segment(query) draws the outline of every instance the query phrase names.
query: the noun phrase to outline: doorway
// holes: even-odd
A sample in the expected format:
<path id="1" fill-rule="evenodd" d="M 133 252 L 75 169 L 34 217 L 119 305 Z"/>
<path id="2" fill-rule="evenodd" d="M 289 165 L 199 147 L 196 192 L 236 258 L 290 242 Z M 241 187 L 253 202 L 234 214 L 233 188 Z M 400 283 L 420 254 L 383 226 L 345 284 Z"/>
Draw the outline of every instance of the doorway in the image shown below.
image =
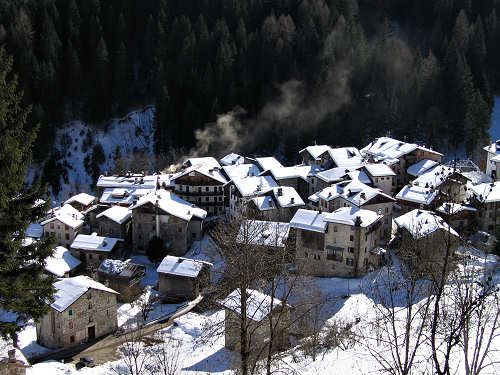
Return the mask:
<path id="1" fill-rule="evenodd" d="M 88 327 L 88 339 L 91 340 L 95 339 L 95 326 L 90 326 L 92 327 Z"/>

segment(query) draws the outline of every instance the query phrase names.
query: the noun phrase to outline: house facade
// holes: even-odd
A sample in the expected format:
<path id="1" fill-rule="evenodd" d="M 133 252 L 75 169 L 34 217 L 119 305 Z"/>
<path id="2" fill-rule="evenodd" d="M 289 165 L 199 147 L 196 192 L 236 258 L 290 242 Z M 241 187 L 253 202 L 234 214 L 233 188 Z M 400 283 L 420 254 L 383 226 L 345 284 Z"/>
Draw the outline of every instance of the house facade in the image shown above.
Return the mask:
<path id="1" fill-rule="evenodd" d="M 82 262 L 82 265 L 88 272 L 95 272 L 103 260 L 110 258 L 117 257 L 120 252 L 120 245 L 123 240 L 116 238 L 97 236 L 96 234 L 86 235 L 78 234 L 70 246 L 71 254 Z"/>
<path id="2" fill-rule="evenodd" d="M 98 280 L 108 287 L 118 292 L 118 302 L 125 303 L 131 302 L 137 299 L 143 290 L 141 283 L 146 274 L 145 266 L 136 264 L 129 261 L 106 259 L 100 265 L 97 271 Z"/>
<path id="3" fill-rule="evenodd" d="M 102 236 L 119 238 L 124 240 L 128 240 L 130 231 L 132 215 L 131 211 L 127 207 L 114 206 L 96 215 L 96 219 L 98 223 L 98 228 L 97 233 Z"/>
<path id="4" fill-rule="evenodd" d="M 290 223 L 290 228 L 295 228 L 296 248 L 296 264 L 299 271 L 305 274 L 322 277 L 358 277 L 368 272 L 379 265 L 379 253 L 377 249 L 380 242 L 380 231 L 382 224 L 383 215 L 370 211 L 357 208 L 351 208 L 343 207 L 331 213 L 327 213 L 307 210 L 299 210 Z"/>
<path id="5" fill-rule="evenodd" d="M 69 247 L 78 233 L 84 227 L 84 215 L 68 204 L 58 208 L 54 209 L 48 218 L 40 223 L 43 228 L 44 237 L 54 236 L 59 246 Z"/>
<path id="6" fill-rule="evenodd" d="M 67 348 L 98 338 L 113 332 L 117 329 L 117 292 L 85 276 L 79 276 L 72 278 L 63 279 L 53 283 L 56 290 L 53 301 L 50 305 L 50 310 L 36 326 L 37 336 L 37 342 L 41 345 L 52 349 Z"/>

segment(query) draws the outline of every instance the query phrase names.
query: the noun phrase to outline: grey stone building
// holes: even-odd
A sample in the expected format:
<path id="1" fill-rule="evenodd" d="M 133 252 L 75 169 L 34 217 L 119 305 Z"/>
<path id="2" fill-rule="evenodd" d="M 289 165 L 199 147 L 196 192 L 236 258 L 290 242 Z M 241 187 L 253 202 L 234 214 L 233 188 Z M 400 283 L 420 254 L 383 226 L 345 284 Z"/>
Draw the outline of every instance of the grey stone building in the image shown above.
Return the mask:
<path id="1" fill-rule="evenodd" d="M 36 326 L 38 344 L 52 349 L 65 348 L 96 339 L 113 332 L 117 329 L 117 292 L 85 276 L 78 276 L 73 278 L 62 279 L 54 283 L 56 291 L 53 302 L 49 304 L 50 310 Z"/>
<path id="2" fill-rule="evenodd" d="M 99 281 L 105 285 L 120 293 L 118 297 L 118 301 L 123 303 L 132 302 L 142 293 L 143 289 L 141 282 L 146 274 L 145 266 L 132 263 L 130 259 L 126 261 L 107 259 L 100 264 L 97 274 Z"/>
<path id="3" fill-rule="evenodd" d="M 70 249 L 73 256 L 81 261 L 83 266 L 86 270 L 91 272 L 96 271 L 103 260 L 116 257 L 120 255 L 120 245 L 123 240 L 118 238 L 105 237 L 97 236 L 96 234 L 86 235 L 79 234 L 71 244 Z"/>
<path id="4" fill-rule="evenodd" d="M 128 241 L 131 224 L 132 214 L 128 208 L 119 206 L 113 206 L 95 216 L 98 222 L 98 230 L 97 232 L 100 236 L 120 238 Z"/>
<path id="5" fill-rule="evenodd" d="M 380 265 L 380 255 L 379 246 L 383 215 L 375 212 L 354 207 L 342 207 L 331 213 L 327 213 L 307 210 L 299 210 L 290 223 L 290 227 L 295 229 L 296 266 L 299 272 L 309 275 L 324 277 L 359 277 Z"/>
<path id="6" fill-rule="evenodd" d="M 169 250 L 170 254 L 180 256 L 185 254 L 190 247 L 193 241 L 201 240 L 202 236 L 202 228 L 203 220 L 207 215 L 206 211 L 182 199 L 171 192 L 163 190 L 159 190 L 143 197 L 131 208 L 132 214 L 132 246 L 135 251 L 144 253 L 154 237 L 160 238 L 163 242 L 164 246 Z"/>

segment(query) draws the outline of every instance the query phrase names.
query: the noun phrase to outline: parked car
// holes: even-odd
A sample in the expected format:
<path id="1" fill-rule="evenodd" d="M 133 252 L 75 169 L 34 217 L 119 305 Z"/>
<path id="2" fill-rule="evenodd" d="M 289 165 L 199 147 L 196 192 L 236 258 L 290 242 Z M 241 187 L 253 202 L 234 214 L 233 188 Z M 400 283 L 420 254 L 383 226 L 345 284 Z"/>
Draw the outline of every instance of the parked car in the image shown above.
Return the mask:
<path id="1" fill-rule="evenodd" d="M 95 367 L 95 365 L 92 357 L 81 357 L 79 362 L 75 366 L 77 370 L 80 370 L 81 368 L 88 367 Z"/>

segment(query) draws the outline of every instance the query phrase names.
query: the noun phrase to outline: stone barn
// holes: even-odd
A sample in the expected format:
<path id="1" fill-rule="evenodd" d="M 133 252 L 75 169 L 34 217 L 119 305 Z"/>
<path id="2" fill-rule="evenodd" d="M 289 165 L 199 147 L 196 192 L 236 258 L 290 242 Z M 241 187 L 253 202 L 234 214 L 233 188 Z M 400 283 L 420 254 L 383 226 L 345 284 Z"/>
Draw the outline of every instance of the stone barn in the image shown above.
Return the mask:
<path id="1" fill-rule="evenodd" d="M 145 266 L 136 264 L 129 261 L 106 259 L 101 264 L 98 269 L 98 279 L 107 286 L 119 292 L 118 301 L 124 303 L 133 302 L 142 293 L 143 289 L 141 282 L 146 274 Z"/>

